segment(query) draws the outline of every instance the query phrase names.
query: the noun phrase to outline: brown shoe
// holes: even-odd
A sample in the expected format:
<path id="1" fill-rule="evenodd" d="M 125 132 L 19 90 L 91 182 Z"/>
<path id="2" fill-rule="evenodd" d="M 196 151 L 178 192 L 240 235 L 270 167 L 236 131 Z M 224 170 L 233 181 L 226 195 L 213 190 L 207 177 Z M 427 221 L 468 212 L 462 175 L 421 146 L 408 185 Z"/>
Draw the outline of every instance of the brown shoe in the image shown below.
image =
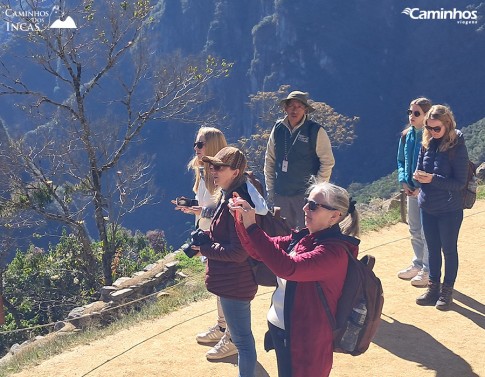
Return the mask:
<path id="1" fill-rule="evenodd" d="M 419 305 L 424 306 L 435 306 L 440 296 L 440 283 L 438 282 L 434 282 L 430 280 L 428 283 L 427 289 L 425 293 L 421 295 L 416 299 L 416 303 Z"/>
<path id="2" fill-rule="evenodd" d="M 452 294 L 453 290 L 453 286 L 443 284 L 439 297 L 438 301 L 436 303 L 435 307 L 440 310 L 445 311 L 449 310 L 450 309 L 453 302 Z"/>

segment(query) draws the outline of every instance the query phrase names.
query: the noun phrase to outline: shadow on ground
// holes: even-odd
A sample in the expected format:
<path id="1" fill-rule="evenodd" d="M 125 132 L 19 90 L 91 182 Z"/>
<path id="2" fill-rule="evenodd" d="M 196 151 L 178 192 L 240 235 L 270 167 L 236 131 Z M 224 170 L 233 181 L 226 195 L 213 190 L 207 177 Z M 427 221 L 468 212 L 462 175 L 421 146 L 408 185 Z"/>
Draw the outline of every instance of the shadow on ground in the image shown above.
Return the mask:
<path id="1" fill-rule="evenodd" d="M 475 324 L 485 330 L 485 305 L 466 295 L 460 292 L 455 289 L 453 293 L 454 303 L 452 309 L 458 313 L 474 322 Z M 468 308 L 457 304 L 460 303 L 468 307 Z M 475 310 L 473 311 L 467 308 Z"/>
<path id="2" fill-rule="evenodd" d="M 469 364 L 462 358 L 440 343 L 429 334 L 413 325 L 400 322 L 391 317 L 383 315 L 379 329 L 373 341 L 375 344 L 400 358 L 419 364 L 422 368 L 436 371 L 435 377 L 455 377 L 459 376 L 476 377 L 481 377 L 474 372 Z M 453 371 L 449 369 L 450 364 L 454 366 Z"/>

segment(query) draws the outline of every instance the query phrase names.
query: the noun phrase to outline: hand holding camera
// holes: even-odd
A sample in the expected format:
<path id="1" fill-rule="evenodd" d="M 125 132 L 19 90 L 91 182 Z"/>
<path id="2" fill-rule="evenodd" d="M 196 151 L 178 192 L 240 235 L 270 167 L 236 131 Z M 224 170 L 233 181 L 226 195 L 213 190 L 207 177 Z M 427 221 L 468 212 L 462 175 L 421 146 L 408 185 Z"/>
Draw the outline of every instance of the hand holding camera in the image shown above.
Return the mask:
<path id="1" fill-rule="evenodd" d="M 200 229 L 197 229 L 192 232 L 191 233 L 191 237 L 192 241 L 181 246 L 183 252 L 190 258 L 191 258 L 197 254 L 199 252 L 196 250 L 192 249 L 192 246 L 201 246 L 210 243 L 212 243 L 212 241 L 207 233 Z"/>
<path id="2" fill-rule="evenodd" d="M 181 196 L 183 197 L 178 197 L 174 200 L 171 200 L 171 204 L 172 203 L 176 205 L 175 209 L 189 214 L 200 215 L 202 209 L 203 208 L 198 205 L 199 204 L 197 200 L 188 198 Z"/>
<path id="3" fill-rule="evenodd" d="M 181 196 L 183 197 L 177 197 L 175 200 L 175 204 L 180 207 L 189 207 L 198 206 L 198 202 L 196 199 L 192 199 L 188 198 Z"/>

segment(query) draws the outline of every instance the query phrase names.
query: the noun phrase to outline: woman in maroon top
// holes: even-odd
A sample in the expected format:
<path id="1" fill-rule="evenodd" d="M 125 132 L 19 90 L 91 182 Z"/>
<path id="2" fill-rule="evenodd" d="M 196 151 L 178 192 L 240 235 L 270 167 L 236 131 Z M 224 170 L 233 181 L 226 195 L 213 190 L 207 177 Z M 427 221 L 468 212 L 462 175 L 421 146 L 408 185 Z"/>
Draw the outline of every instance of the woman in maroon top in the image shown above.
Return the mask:
<path id="1" fill-rule="evenodd" d="M 337 302 L 340 297 L 346 275 L 348 259 L 345 246 L 356 256 L 358 252 L 359 240 L 352 236 L 359 236 L 359 217 L 355 207 L 355 202 L 350 199 L 346 190 L 329 183 L 325 182 L 311 186 L 309 195 L 303 208 L 306 228 L 289 236 L 279 237 L 270 237 L 256 225 L 254 213 L 249 203 L 239 198 L 232 199 L 229 208 L 236 212 L 236 230 L 243 246 L 252 257 L 262 260 L 278 277 L 278 285 L 272 297 L 272 303 L 267 316 L 270 336 L 265 339 L 265 350 L 274 348 L 276 352 L 279 377 L 321 377 L 328 376 L 331 370 L 333 359 L 333 342 L 332 329 L 318 294 L 317 283 L 321 286 L 326 297 L 332 314 L 336 313 Z"/>
<path id="2" fill-rule="evenodd" d="M 256 197 L 250 195 L 244 173 L 247 165 L 245 156 L 239 149 L 232 147 L 224 147 L 214 157 L 208 156 L 203 157 L 203 161 L 209 163 L 211 174 L 215 183 L 221 190 L 218 205 L 213 216 L 210 228 L 210 240 L 200 246 L 191 246 L 195 250 L 200 251 L 201 255 L 207 257 L 206 276 L 206 286 L 209 291 L 219 296 L 227 324 L 230 330 L 232 342 L 236 345 L 238 352 L 239 377 L 254 377 L 256 365 L 256 354 L 255 343 L 251 327 L 251 301 L 257 292 L 257 288 L 248 259 L 248 255 L 241 244 L 235 229 L 234 218 L 229 212 L 228 205 L 229 200 L 234 194 L 243 198 L 254 207 L 259 207 L 258 199 L 265 202 L 261 196 Z"/>

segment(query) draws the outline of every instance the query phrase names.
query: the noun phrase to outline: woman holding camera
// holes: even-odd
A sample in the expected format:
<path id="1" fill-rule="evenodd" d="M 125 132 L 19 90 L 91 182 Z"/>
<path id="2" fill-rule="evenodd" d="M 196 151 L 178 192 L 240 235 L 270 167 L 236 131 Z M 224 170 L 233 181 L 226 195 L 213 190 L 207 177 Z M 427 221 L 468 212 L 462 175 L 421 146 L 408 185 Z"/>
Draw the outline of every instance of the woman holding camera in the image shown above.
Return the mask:
<path id="1" fill-rule="evenodd" d="M 212 216 L 216 208 L 217 202 L 216 194 L 218 190 L 210 173 L 209 164 L 202 161 L 203 157 L 208 156 L 213 156 L 223 148 L 228 146 L 224 134 L 219 129 L 212 127 L 201 127 L 198 132 L 194 144 L 195 157 L 187 164 L 188 170 L 193 170 L 195 179 L 193 190 L 195 194 L 195 198 L 198 202 L 198 206 L 182 206 L 173 201 L 176 205 L 175 209 L 186 213 L 195 215 L 195 227 L 204 231 L 209 231 Z M 237 350 L 231 339 L 222 308 L 219 297 L 217 297 L 217 323 L 207 330 L 196 335 L 197 342 L 204 344 L 217 342 L 206 354 L 207 359 L 212 360 L 221 359 L 236 354 Z"/>
<path id="2" fill-rule="evenodd" d="M 210 241 L 199 246 L 191 246 L 195 250 L 200 251 L 201 255 L 207 257 L 206 278 L 206 286 L 209 291 L 220 297 L 221 303 L 226 320 L 231 332 L 231 337 L 239 353 L 238 359 L 239 377 L 251 377 L 255 376 L 256 358 L 255 343 L 251 328 L 251 302 L 257 291 L 251 267 L 248 261 L 248 255 L 242 246 L 236 232 L 233 218 L 228 207 L 228 201 L 234 195 L 239 195 L 254 207 L 267 209 L 264 200 L 261 195 L 251 195 L 246 180 L 245 171 L 247 164 L 245 156 L 239 149 L 232 147 L 226 147 L 221 150 L 213 157 L 207 156 L 203 157 L 203 161 L 209 163 L 211 173 L 215 183 L 221 190 L 218 205 L 212 220 L 210 228 Z"/>
<path id="3" fill-rule="evenodd" d="M 277 287 L 273 295 L 270 309 L 267 315 L 269 332 L 265 338 L 265 350 L 275 349 L 277 360 L 279 377 L 324 377 L 330 374 L 333 361 L 333 333 L 332 328 L 319 296 L 318 284 L 327 299 L 331 312 L 335 315 L 347 272 L 348 257 L 346 249 L 357 256 L 360 241 L 354 237 L 359 235 L 359 217 L 355 207 L 355 202 L 350 199 L 346 190 L 327 182 L 323 182 L 311 186 L 303 208 L 306 228 L 287 236 L 277 237 L 270 237 L 256 224 L 254 211 L 250 203 L 239 198 L 232 199 L 229 208 L 235 212 L 237 232 L 244 247 L 251 256 L 264 262 L 277 276 Z"/>

